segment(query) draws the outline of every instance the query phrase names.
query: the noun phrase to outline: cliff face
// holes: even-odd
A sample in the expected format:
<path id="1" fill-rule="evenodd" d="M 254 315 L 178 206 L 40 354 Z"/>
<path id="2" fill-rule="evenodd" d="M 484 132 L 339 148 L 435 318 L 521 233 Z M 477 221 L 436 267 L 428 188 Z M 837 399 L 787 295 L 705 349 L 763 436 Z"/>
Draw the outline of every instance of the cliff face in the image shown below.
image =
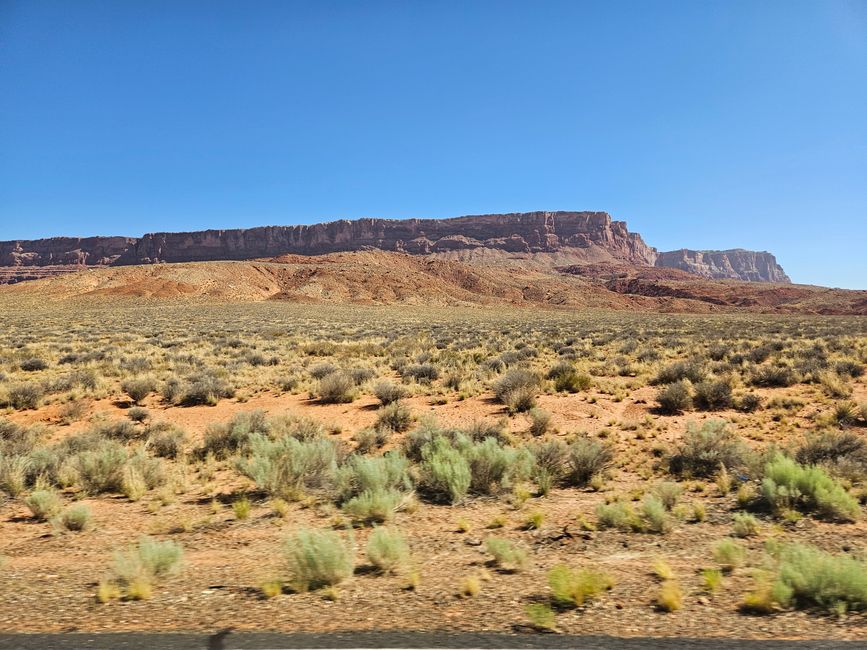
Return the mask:
<path id="1" fill-rule="evenodd" d="M 375 219 L 345 220 L 305 226 L 277 226 L 232 230 L 214 230 L 184 233 L 156 233 L 146 235 L 129 247 L 115 264 L 251 259 L 278 256 L 284 254 L 316 255 L 372 248 L 415 254 L 423 254 L 475 248 L 489 248 L 515 252 L 551 252 L 566 247 L 603 247 L 614 257 L 632 264 L 653 265 L 657 251 L 645 244 L 638 234 L 628 232 L 625 223 L 614 220 L 605 212 L 533 212 L 527 213 L 482 215 L 443 219 L 418 219 L 396 220 Z"/>
<path id="2" fill-rule="evenodd" d="M 13 267 L 32 267 L 62 265 L 93 266 L 109 265 L 116 261 L 136 240 L 132 238 L 118 237 L 92 237 L 84 238 L 56 237 L 47 239 L 24 241 L 0 241 L 0 266 Z"/>
<path id="3" fill-rule="evenodd" d="M 273 226 L 244 229 L 148 234 L 138 239 L 120 237 L 56 238 L 28 241 L 0 241 L 0 269 L 5 267 L 6 275 L 0 274 L 0 283 L 41 276 L 29 270 L 37 268 L 50 275 L 86 266 L 111 266 L 177 262 L 244 260 L 278 257 L 282 255 L 317 255 L 361 250 L 367 248 L 421 255 L 478 249 L 488 249 L 518 253 L 554 253 L 567 249 L 592 249 L 588 259 L 644 268 L 655 266 L 681 270 L 709 279 L 727 278 L 763 282 L 790 282 L 772 254 L 740 250 L 718 251 L 673 251 L 660 254 L 644 242 L 639 234 L 629 232 L 624 221 L 614 221 L 606 212 L 571 212 L 561 211 L 479 215 L 444 219 L 417 219 L 397 220 L 375 219 L 345 220 L 301 226 Z"/>
<path id="4" fill-rule="evenodd" d="M 751 251 L 739 249 L 720 251 L 701 251 L 682 249 L 678 251 L 660 252 L 654 264 L 658 267 L 679 269 L 709 279 L 731 279 L 759 282 L 791 283 L 790 279 L 771 253 Z"/>

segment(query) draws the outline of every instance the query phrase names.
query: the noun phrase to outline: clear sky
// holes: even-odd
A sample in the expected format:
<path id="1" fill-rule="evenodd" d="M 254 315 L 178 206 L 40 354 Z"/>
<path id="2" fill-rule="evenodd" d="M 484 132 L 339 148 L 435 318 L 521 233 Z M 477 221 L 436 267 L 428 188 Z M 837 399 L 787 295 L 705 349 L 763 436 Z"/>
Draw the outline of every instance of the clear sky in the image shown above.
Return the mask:
<path id="1" fill-rule="evenodd" d="M 608 211 L 659 249 L 740 247 L 773 251 L 794 281 L 867 289 L 867 2 L 860 0 L 545 2 L 401 0 L 396 2 L 113 0 L 0 0 L 0 239 L 69 235 L 118 234 L 302 223 L 368 216 L 396 218 L 557 209 Z"/>

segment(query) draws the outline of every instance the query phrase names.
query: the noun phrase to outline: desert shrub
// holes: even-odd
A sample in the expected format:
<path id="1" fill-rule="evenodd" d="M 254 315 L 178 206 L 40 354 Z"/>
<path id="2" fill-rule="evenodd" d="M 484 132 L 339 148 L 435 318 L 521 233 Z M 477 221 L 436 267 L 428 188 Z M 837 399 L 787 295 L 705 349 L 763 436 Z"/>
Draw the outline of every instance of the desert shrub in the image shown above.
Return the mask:
<path id="1" fill-rule="evenodd" d="M 831 613 L 867 610 L 867 563 L 849 555 L 834 555 L 807 545 L 794 544 L 783 546 L 779 552 L 778 565 L 772 591 L 773 596 L 781 605 L 802 608 L 815 607 Z"/>
<path id="2" fill-rule="evenodd" d="M 837 374 L 850 377 L 854 379 L 860 377 L 864 374 L 865 370 L 864 364 L 851 360 L 842 360 L 835 363 L 834 369 Z"/>
<path id="3" fill-rule="evenodd" d="M 356 394 L 355 384 L 351 376 L 341 371 L 338 371 L 327 375 L 320 380 L 318 385 L 317 396 L 322 403 L 330 404 L 349 403 L 355 400 Z"/>
<path id="4" fill-rule="evenodd" d="M 857 405 L 854 402 L 849 401 L 845 402 L 841 402 L 836 404 L 833 411 L 833 420 L 840 426 L 845 426 L 850 425 L 857 421 L 859 414 Z"/>
<path id="5" fill-rule="evenodd" d="M 49 365 L 43 359 L 34 357 L 23 360 L 19 365 L 20 369 L 27 372 L 40 371 L 47 369 Z"/>
<path id="6" fill-rule="evenodd" d="M 722 466 L 729 470 L 745 467 L 750 452 L 748 448 L 738 436 L 727 427 L 727 422 L 720 420 L 707 420 L 698 427 L 691 423 L 688 427 L 683 440 L 676 452 L 669 459 L 670 470 L 675 474 L 699 477 L 709 477 L 715 475 Z"/>
<path id="7" fill-rule="evenodd" d="M 750 376 L 750 381 L 754 386 L 769 387 L 787 387 L 797 383 L 799 379 L 795 372 L 789 367 L 784 366 L 762 365 Z"/>
<path id="8" fill-rule="evenodd" d="M 354 553 L 351 545 L 343 540 L 337 532 L 328 530 L 302 529 L 285 540 L 283 550 L 288 576 L 288 583 L 297 593 L 324 587 L 334 586 L 347 579 L 352 575 L 354 567 Z"/>
<path id="9" fill-rule="evenodd" d="M 45 521 L 59 513 L 63 505 L 60 495 L 54 490 L 47 489 L 43 490 L 35 490 L 24 500 L 25 504 L 31 512 L 34 518 L 40 521 Z"/>
<path id="10" fill-rule="evenodd" d="M 92 433 L 100 437 L 115 440 L 126 442 L 138 438 L 141 432 L 131 420 L 116 420 L 112 421 L 100 422 L 94 425 L 91 429 Z"/>
<path id="11" fill-rule="evenodd" d="M 139 377 L 125 380 L 121 386 L 122 390 L 128 395 L 133 402 L 137 404 L 141 402 L 147 395 L 156 390 L 157 386 L 156 380 L 149 377 Z"/>
<path id="12" fill-rule="evenodd" d="M 167 422 L 160 422 L 148 427 L 146 432 L 147 438 L 147 445 L 154 455 L 161 458 L 174 459 L 180 456 L 183 452 L 184 447 L 187 441 L 187 435 L 185 431 L 179 427 Z"/>
<path id="13" fill-rule="evenodd" d="M 201 455 L 213 454 L 217 458 L 225 458 L 247 448 L 251 437 L 255 434 L 267 434 L 270 430 L 268 420 L 264 411 L 260 410 L 236 413 L 228 423 L 212 423 L 206 429 Z"/>
<path id="14" fill-rule="evenodd" d="M 343 511 L 352 518 L 354 522 L 366 524 L 384 523 L 392 520 L 395 513 L 404 499 L 404 494 L 394 489 L 377 489 L 373 490 L 366 490 L 344 502 L 342 506 Z"/>
<path id="15" fill-rule="evenodd" d="M 277 378 L 275 382 L 281 392 L 291 392 L 297 389 L 300 383 L 300 378 L 296 375 L 284 375 Z"/>
<path id="16" fill-rule="evenodd" d="M 655 604 L 658 610 L 665 612 L 672 612 L 681 609 L 683 605 L 683 594 L 681 589 L 677 582 L 673 580 L 664 580 L 655 599 Z"/>
<path id="17" fill-rule="evenodd" d="M 731 407 L 733 403 L 731 384 L 726 380 L 709 380 L 697 383 L 694 388 L 693 402 L 696 407 L 701 410 L 710 411 L 722 410 Z"/>
<path id="18" fill-rule="evenodd" d="M 553 594 L 552 600 L 558 607 L 580 607 L 613 587 L 613 580 L 605 573 L 592 569 L 574 570 L 564 565 L 557 565 L 548 574 L 548 582 Z"/>
<path id="19" fill-rule="evenodd" d="M 348 373 L 356 386 L 358 386 L 373 378 L 376 374 L 374 369 L 369 367 L 354 367 L 349 370 Z"/>
<path id="20" fill-rule="evenodd" d="M 624 531 L 636 530 L 640 530 L 641 525 L 637 515 L 629 503 L 617 500 L 609 504 L 599 504 L 596 509 L 596 515 L 600 528 L 613 528 Z"/>
<path id="21" fill-rule="evenodd" d="M 529 411 L 535 404 L 535 394 L 539 388 L 539 377 L 529 370 L 517 368 L 510 370 L 495 383 L 493 388 L 496 399 L 506 407 L 510 413 Z"/>
<path id="22" fill-rule="evenodd" d="M 587 485 L 594 476 L 600 473 L 609 466 L 613 460 L 613 450 L 611 446 L 582 434 L 569 444 L 569 453 L 563 483 L 568 486 L 581 487 Z"/>
<path id="23" fill-rule="evenodd" d="M 335 492 L 338 502 L 342 502 L 366 492 L 386 491 L 390 490 L 401 491 L 408 491 L 412 488 L 412 484 L 409 473 L 409 461 L 397 451 L 391 451 L 379 457 L 371 457 L 359 455 L 350 456 L 338 469 L 335 476 Z"/>
<path id="24" fill-rule="evenodd" d="M 175 574 L 180 570 L 183 558 L 183 548 L 178 544 L 171 541 L 160 542 L 144 535 L 136 545 L 115 553 L 113 567 L 115 577 L 130 599 L 143 599 L 149 597 L 152 583 L 169 575 Z"/>
<path id="25" fill-rule="evenodd" d="M 325 489 L 331 485 L 336 469 L 336 451 L 334 443 L 325 439 L 321 439 L 304 442 L 288 436 L 273 441 L 263 434 L 253 434 L 250 439 L 250 455 L 239 458 L 236 463 L 237 470 L 253 480 L 259 488 L 271 495 L 291 500 L 297 498 L 306 490 Z"/>
<path id="26" fill-rule="evenodd" d="M 733 520 L 732 530 L 735 537 L 743 538 L 750 537 L 757 535 L 759 531 L 759 522 L 756 517 L 748 513 L 735 513 Z"/>
<path id="27" fill-rule="evenodd" d="M 740 412 L 750 413 L 756 411 L 761 406 L 762 400 L 760 396 L 754 393 L 747 393 L 740 396 L 735 402 L 735 406 Z"/>
<path id="28" fill-rule="evenodd" d="M 394 573 L 407 568 L 410 558 L 410 549 L 402 534 L 398 531 L 382 527 L 374 529 L 369 538 L 366 549 L 366 554 L 369 562 L 380 571 L 384 573 Z"/>
<path id="29" fill-rule="evenodd" d="M 438 436 L 422 449 L 422 463 L 420 469 L 420 487 L 434 499 L 455 503 L 461 501 L 468 493 L 473 478 L 469 462 L 459 450 L 453 447 L 448 439 L 442 436 Z"/>
<path id="30" fill-rule="evenodd" d="M 39 405 L 45 394 L 45 390 L 41 385 L 34 383 L 22 383 L 11 386 L 7 391 L 7 399 L 8 405 L 17 410 L 36 409 Z"/>
<path id="31" fill-rule="evenodd" d="M 16 455 L 0 453 L 0 489 L 11 497 L 16 497 L 26 488 L 28 480 L 28 473 L 30 469 L 30 462 L 27 457 Z"/>
<path id="32" fill-rule="evenodd" d="M 80 532 L 89 529 L 91 522 L 91 510 L 85 505 L 79 504 L 68 507 L 54 519 L 55 524 L 64 530 L 76 532 Z"/>
<path id="33" fill-rule="evenodd" d="M 525 550 L 515 545 L 507 539 L 499 537 L 488 537 L 485 541 L 485 547 L 487 552 L 491 555 L 494 566 L 509 571 L 520 571 L 526 567 L 528 557 Z"/>
<path id="34" fill-rule="evenodd" d="M 530 423 L 529 433 L 536 437 L 544 435 L 549 430 L 551 419 L 551 414 L 543 409 L 538 408 L 534 408 L 529 411 Z"/>
<path id="35" fill-rule="evenodd" d="M 829 476 L 824 470 L 816 466 L 803 466 L 793 459 L 778 453 L 765 465 L 762 486 L 762 498 L 769 507 L 775 510 L 796 509 L 809 512 L 815 511 L 820 517 L 832 520 L 856 520 L 860 514 L 860 510 L 857 500 L 848 493 L 845 488 Z"/>
<path id="36" fill-rule="evenodd" d="M 459 450 L 469 464 L 471 476 L 470 491 L 475 494 L 492 494 L 509 487 L 516 481 L 529 477 L 532 469 L 532 457 L 526 449 L 517 449 L 504 446 L 494 438 L 488 438 L 478 443 L 472 443 L 463 435 L 456 440 Z"/>
<path id="37" fill-rule="evenodd" d="M 645 522 L 644 528 L 650 532 L 662 534 L 667 533 L 671 528 L 671 521 L 664 504 L 657 495 L 646 495 L 642 503 L 642 515 Z"/>
<path id="38" fill-rule="evenodd" d="M 678 483 L 667 481 L 658 483 L 654 488 L 653 493 L 659 498 L 666 510 L 671 511 L 677 504 L 679 498 L 684 489 Z"/>
<path id="39" fill-rule="evenodd" d="M 40 424 L 25 426 L 20 425 L 8 420 L 0 419 L 0 453 L 5 453 L 11 455 L 27 456 L 40 444 L 47 435 L 47 429 Z"/>
<path id="40" fill-rule="evenodd" d="M 378 429 L 390 429 L 396 432 L 403 432 L 410 428 L 413 421 L 413 416 L 411 410 L 405 405 L 400 402 L 393 402 L 379 409 L 375 426 Z"/>
<path id="41" fill-rule="evenodd" d="M 848 431 L 824 431 L 809 437 L 803 445 L 796 450 L 795 457 L 798 462 L 804 465 L 822 465 L 826 467 L 833 473 L 854 478 L 859 478 L 867 475 L 867 444 L 861 436 Z"/>
<path id="42" fill-rule="evenodd" d="M 434 365 L 427 363 L 416 364 L 408 365 L 402 369 L 401 376 L 405 379 L 412 379 L 420 383 L 429 383 L 439 378 L 439 371 Z"/>
<path id="43" fill-rule="evenodd" d="M 128 457 L 125 448 L 116 442 L 103 439 L 95 448 L 77 453 L 72 460 L 77 477 L 79 485 L 86 494 L 99 494 L 109 492 L 120 492 L 123 484 L 124 470 Z"/>
<path id="44" fill-rule="evenodd" d="M 138 423 L 142 423 L 150 417 L 150 414 L 148 410 L 141 407 L 135 406 L 130 408 L 127 412 L 127 417 L 132 421 Z M 76 404 L 80 404 L 80 402 L 75 402 Z M 81 412 L 83 413 L 83 407 Z"/>
<path id="45" fill-rule="evenodd" d="M 220 377 L 209 373 L 200 373 L 187 378 L 172 401 L 184 406 L 205 405 L 216 405 L 220 399 L 232 397 L 234 393 L 234 389 Z"/>
<path id="46" fill-rule="evenodd" d="M 393 432 L 389 429 L 377 428 L 366 428 L 355 434 L 354 439 L 356 443 L 356 447 L 355 452 L 360 455 L 367 454 L 385 445 L 390 439 Z"/>
<path id="47" fill-rule="evenodd" d="M 309 373 L 313 379 L 320 380 L 331 374 L 339 371 L 338 367 L 332 363 L 324 362 L 315 365 L 311 367 Z"/>
<path id="48" fill-rule="evenodd" d="M 662 368 L 652 380 L 651 383 L 656 384 L 670 384 L 684 380 L 688 380 L 693 384 L 701 382 L 705 378 L 706 371 L 703 365 L 697 361 L 693 360 L 687 361 L 679 361 Z"/>
<path id="49" fill-rule="evenodd" d="M 407 396 L 407 392 L 404 387 L 387 380 L 383 380 L 376 383 L 373 388 L 373 393 L 384 407 L 392 403 L 397 402 Z"/>
<path id="50" fill-rule="evenodd" d="M 729 572 L 741 565 L 745 561 L 746 555 L 746 550 L 741 544 L 730 538 L 724 538 L 716 543 L 713 548 L 713 555 L 714 559 L 721 567 L 724 571 Z"/>
<path id="51" fill-rule="evenodd" d="M 685 380 L 672 383 L 666 385 L 658 391 L 655 398 L 661 411 L 668 414 L 676 414 L 691 407 L 692 403 L 692 399 L 691 384 Z"/>
<path id="52" fill-rule="evenodd" d="M 561 362 L 552 367 L 547 374 L 547 378 L 553 380 L 555 388 L 558 392 L 566 392 L 575 393 L 588 390 L 592 385 L 592 378 L 585 373 L 579 373 L 575 367 L 571 364 Z"/>
<path id="53" fill-rule="evenodd" d="M 480 442 L 488 438 L 492 438 L 503 444 L 509 444 L 510 440 L 506 428 L 508 422 L 504 419 L 497 422 L 491 422 L 483 420 L 475 420 L 461 432 L 473 442 Z"/>

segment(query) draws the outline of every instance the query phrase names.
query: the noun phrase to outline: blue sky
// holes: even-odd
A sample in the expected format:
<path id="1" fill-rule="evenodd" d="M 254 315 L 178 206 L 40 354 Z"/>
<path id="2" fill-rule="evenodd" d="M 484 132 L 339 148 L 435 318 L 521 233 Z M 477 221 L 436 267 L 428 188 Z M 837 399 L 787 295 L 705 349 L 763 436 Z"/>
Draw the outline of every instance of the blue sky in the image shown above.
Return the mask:
<path id="1" fill-rule="evenodd" d="M 237 227 L 364 217 L 442 217 L 476 213 L 568 209 L 606 210 L 660 249 L 742 247 L 773 251 L 794 281 L 867 289 L 867 1 L 506 2 L 460 1 L 349 2 L 1 0 L 0 5 L 0 239 Z"/>

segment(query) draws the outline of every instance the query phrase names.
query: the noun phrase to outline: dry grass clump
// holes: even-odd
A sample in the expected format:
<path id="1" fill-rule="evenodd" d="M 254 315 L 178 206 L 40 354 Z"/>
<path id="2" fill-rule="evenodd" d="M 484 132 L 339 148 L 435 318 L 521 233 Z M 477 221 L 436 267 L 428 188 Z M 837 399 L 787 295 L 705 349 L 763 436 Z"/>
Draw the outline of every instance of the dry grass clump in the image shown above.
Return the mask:
<path id="1" fill-rule="evenodd" d="M 145 600 L 151 597 L 153 583 L 180 571 L 183 558 L 183 548 L 173 541 L 158 541 L 144 535 L 136 545 L 115 553 L 113 564 L 113 579 L 100 585 L 98 598 L 103 601 L 107 600 L 115 593 L 110 586 L 113 585 L 130 600 Z"/>
<path id="2" fill-rule="evenodd" d="M 715 475 L 722 466 L 729 470 L 743 468 L 748 462 L 750 450 L 738 436 L 731 430 L 726 422 L 721 420 L 707 420 L 699 426 L 692 423 L 688 425 L 686 433 L 677 449 L 669 458 L 669 467 L 673 474 L 697 477 L 710 477 Z"/>
<path id="3" fill-rule="evenodd" d="M 590 568 L 576 570 L 564 565 L 557 565 L 548 574 L 548 583 L 552 593 L 552 599 L 555 605 L 562 608 L 581 607 L 613 587 L 614 583 L 612 578 L 603 572 Z"/>
<path id="4" fill-rule="evenodd" d="M 528 411 L 535 406 L 535 396 L 540 387 L 540 379 L 536 373 L 522 368 L 516 368 L 509 371 L 495 383 L 493 387 L 495 398 L 507 408 L 510 413 Z"/>
<path id="5" fill-rule="evenodd" d="M 352 377 L 348 374 L 341 371 L 336 371 L 328 374 L 319 380 L 318 388 L 316 393 L 318 398 L 322 403 L 331 404 L 350 403 L 355 400 L 357 396 L 356 385 Z"/>

